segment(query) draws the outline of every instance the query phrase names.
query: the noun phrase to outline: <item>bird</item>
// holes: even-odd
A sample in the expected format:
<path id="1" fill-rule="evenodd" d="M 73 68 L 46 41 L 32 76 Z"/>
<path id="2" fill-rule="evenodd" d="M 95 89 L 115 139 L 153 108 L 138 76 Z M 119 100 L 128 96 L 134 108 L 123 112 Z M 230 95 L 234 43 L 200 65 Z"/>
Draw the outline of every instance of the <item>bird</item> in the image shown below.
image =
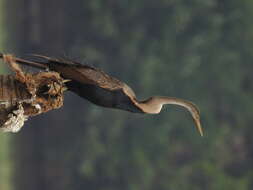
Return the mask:
<path id="1" fill-rule="evenodd" d="M 51 71 L 58 72 L 65 81 L 66 89 L 73 92 L 79 96 L 99 106 L 124 110 L 135 113 L 154 114 L 159 114 L 163 106 L 167 104 L 171 104 L 180 106 L 184 108 L 189 111 L 192 117 L 196 127 L 201 136 L 203 136 L 203 131 L 200 120 L 200 112 L 197 106 L 193 103 L 189 101 L 182 99 L 174 97 L 160 96 L 153 96 L 148 98 L 144 100 L 138 100 L 133 90 L 125 83 L 116 78 L 111 76 L 107 74 L 103 71 L 87 64 L 83 64 L 74 61 L 45 56 L 43 55 L 33 54 L 31 55 L 38 60 L 34 61 L 30 61 L 23 59 L 19 58 L 15 58 L 17 63 L 30 66 L 41 69 L 46 69 Z"/>

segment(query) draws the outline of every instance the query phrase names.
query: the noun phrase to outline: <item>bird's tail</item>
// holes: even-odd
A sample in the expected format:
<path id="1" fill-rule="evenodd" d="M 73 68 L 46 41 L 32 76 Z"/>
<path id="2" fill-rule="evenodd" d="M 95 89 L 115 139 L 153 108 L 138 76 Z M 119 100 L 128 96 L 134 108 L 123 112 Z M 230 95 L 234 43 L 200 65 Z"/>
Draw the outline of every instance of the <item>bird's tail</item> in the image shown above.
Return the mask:
<path id="1" fill-rule="evenodd" d="M 43 59 L 41 60 L 47 61 L 47 65 L 48 63 L 50 67 L 50 64 L 53 64 L 63 66 L 79 66 L 83 65 L 79 63 L 72 60 L 70 60 L 63 58 L 65 59 L 50 57 L 46 56 L 37 54 L 31 54 L 33 57 Z"/>
<path id="2" fill-rule="evenodd" d="M 39 69 L 46 69 L 48 68 L 48 64 L 44 62 L 34 61 L 32 61 L 16 57 L 12 55 L 12 56 L 16 63 L 23 65 L 31 66 Z M 8 54 L 4 54 L 0 52 L 0 58 L 3 59 L 4 59 L 5 55 L 9 55 Z"/>

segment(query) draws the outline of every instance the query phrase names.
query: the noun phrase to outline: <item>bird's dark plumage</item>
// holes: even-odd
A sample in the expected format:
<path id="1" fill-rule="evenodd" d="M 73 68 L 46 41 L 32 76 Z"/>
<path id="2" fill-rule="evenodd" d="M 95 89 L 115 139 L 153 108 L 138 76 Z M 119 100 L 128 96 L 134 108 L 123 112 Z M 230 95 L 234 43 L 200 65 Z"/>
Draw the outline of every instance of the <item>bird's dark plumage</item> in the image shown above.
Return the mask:
<path id="1" fill-rule="evenodd" d="M 67 89 L 97 105 L 106 107 L 115 108 L 126 110 L 131 112 L 155 114 L 159 113 L 161 109 L 164 104 L 173 104 L 181 106 L 186 108 L 191 114 L 195 123 L 195 124 L 201 135 L 203 135 L 203 133 L 200 122 L 200 117 L 198 108 L 192 103 L 188 101 L 176 98 L 170 97 L 165 97 L 157 96 L 151 97 L 144 101 L 138 101 L 132 89 L 128 85 L 121 81 L 115 78 L 110 76 L 101 70 L 90 66 L 81 64 L 76 62 L 59 59 L 52 58 L 40 55 L 32 55 L 42 60 L 40 61 L 27 61 L 22 59 L 16 58 L 16 63 L 24 64 L 39 68 L 47 68 L 52 71 L 58 72 L 63 79 L 70 80 L 66 82 Z"/>
<path id="2" fill-rule="evenodd" d="M 88 65 L 84 65 L 79 63 L 56 59 L 38 55 L 34 55 L 46 60 L 46 62 L 39 62 L 42 64 L 47 66 L 50 70 L 55 71 L 60 73 L 63 78 L 71 80 L 68 82 L 66 82 L 66 85 L 69 90 L 86 99 L 97 105 L 106 107 L 115 108 L 121 109 L 133 112 L 143 113 L 143 111 L 133 103 L 132 99 L 136 99 L 134 92 L 126 84 L 115 78 L 108 75 L 101 70 Z M 128 94 L 125 93 L 126 90 Z"/>

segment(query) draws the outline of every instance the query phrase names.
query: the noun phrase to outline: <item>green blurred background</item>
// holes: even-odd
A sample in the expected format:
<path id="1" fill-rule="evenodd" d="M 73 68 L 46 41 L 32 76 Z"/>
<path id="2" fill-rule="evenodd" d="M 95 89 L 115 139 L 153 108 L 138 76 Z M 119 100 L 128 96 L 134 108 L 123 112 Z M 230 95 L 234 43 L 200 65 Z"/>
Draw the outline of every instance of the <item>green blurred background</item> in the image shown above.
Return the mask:
<path id="1" fill-rule="evenodd" d="M 252 67 L 253 53 L 253 0 L 160 0 L 153 1 L 143 0 L 24 0 L 0 0 L 0 51 L 21 55 L 36 53 L 54 56 L 66 57 L 91 64 L 104 70 L 108 73 L 123 80 L 133 88 L 140 99 L 155 95 L 174 96 L 194 101 L 200 107 L 205 135 L 202 139 L 197 132 L 190 116 L 185 110 L 175 106 L 167 106 L 160 115 L 155 116 L 135 114 L 98 107 L 70 93 L 66 94 L 65 106 L 59 110 L 38 116 L 26 122 L 25 127 L 17 134 L 0 134 L 0 190 L 67 190 L 71 189 L 82 190 L 216 190 L 224 189 L 235 190 L 253 189 L 253 141 L 252 137 L 253 83 Z M 2 73 L 6 70 L 1 62 Z"/>

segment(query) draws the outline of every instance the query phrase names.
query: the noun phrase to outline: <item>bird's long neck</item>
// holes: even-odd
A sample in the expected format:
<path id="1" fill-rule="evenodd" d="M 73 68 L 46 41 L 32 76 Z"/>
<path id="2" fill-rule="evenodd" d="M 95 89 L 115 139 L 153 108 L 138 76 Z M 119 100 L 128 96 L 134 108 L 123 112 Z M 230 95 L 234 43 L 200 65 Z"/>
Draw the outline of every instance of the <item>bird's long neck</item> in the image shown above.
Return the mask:
<path id="1" fill-rule="evenodd" d="M 191 112 L 193 109 L 194 104 L 193 104 L 190 102 L 186 101 L 182 99 L 172 97 L 168 97 L 156 96 L 143 101 L 139 102 L 139 105 L 142 110 L 147 113 L 152 114 L 156 114 L 160 113 L 161 110 L 163 105 L 167 104 L 171 104 L 178 105 L 184 107 Z"/>
<path id="2" fill-rule="evenodd" d="M 200 122 L 200 113 L 198 109 L 194 104 L 190 102 L 185 100 L 172 97 L 166 97 L 154 96 L 156 97 L 152 97 L 144 101 L 138 102 L 138 106 L 143 110 L 143 112 L 151 114 L 158 114 L 161 110 L 163 105 L 166 104 L 172 104 L 181 106 L 187 109 L 191 114 L 197 128 L 201 135 L 202 137 L 203 133 Z"/>

